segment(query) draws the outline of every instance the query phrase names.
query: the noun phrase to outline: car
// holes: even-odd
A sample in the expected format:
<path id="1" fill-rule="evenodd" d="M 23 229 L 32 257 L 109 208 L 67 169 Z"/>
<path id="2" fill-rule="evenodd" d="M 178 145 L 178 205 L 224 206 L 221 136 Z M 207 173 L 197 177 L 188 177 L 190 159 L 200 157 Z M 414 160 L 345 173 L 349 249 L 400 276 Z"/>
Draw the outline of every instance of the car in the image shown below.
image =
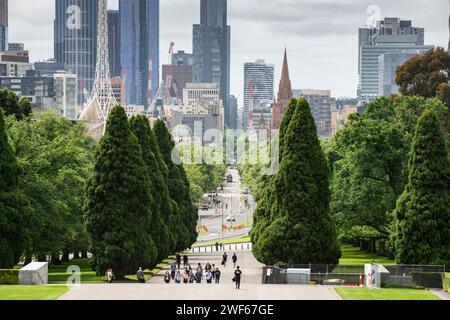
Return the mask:
<path id="1" fill-rule="evenodd" d="M 245 195 L 249 195 L 250 194 L 249 189 L 246 188 L 242 190 L 242 194 Z"/>
<path id="2" fill-rule="evenodd" d="M 233 177 L 230 173 L 227 177 L 227 181 L 228 183 L 232 183 L 233 181 Z"/>
<path id="3" fill-rule="evenodd" d="M 209 209 L 210 209 L 208 205 L 202 205 L 200 209 L 203 211 L 209 211 Z"/>
<path id="4" fill-rule="evenodd" d="M 227 222 L 235 222 L 236 221 L 236 217 L 233 215 L 231 215 L 227 217 Z"/>

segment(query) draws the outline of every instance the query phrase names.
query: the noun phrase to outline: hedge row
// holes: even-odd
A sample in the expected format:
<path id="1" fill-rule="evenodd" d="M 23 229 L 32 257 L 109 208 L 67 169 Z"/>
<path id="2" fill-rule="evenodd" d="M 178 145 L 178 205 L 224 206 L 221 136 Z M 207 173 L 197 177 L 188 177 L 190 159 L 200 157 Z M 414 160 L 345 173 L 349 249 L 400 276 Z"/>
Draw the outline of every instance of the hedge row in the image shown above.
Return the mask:
<path id="1" fill-rule="evenodd" d="M 450 273 L 444 273 L 443 280 L 443 289 L 446 291 L 450 293 Z"/>
<path id="2" fill-rule="evenodd" d="M 19 270 L 5 269 L 0 269 L 0 285 L 15 285 L 19 284 Z"/>

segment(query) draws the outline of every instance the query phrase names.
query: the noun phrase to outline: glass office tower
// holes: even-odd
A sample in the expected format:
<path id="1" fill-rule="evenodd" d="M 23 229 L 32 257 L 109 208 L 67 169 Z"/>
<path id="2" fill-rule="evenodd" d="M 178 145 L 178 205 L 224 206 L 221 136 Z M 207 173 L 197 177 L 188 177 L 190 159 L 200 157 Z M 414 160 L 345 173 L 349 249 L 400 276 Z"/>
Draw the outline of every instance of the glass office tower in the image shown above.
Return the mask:
<path id="1" fill-rule="evenodd" d="M 78 81 L 77 104 L 80 105 L 84 104 L 91 93 L 95 76 L 96 62 L 97 38 L 98 0 L 55 0 L 54 42 L 54 50 L 55 60 L 65 64 L 69 70 L 77 75 Z"/>
<path id="2" fill-rule="evenodd" d="M 119 0 L 120 26 L 120 46 L 121 72 L 125 82 L 125 102 L 128 104 L 143 105 L 147 108 L 157 92 L 159 84 L 159 0 Z"/>

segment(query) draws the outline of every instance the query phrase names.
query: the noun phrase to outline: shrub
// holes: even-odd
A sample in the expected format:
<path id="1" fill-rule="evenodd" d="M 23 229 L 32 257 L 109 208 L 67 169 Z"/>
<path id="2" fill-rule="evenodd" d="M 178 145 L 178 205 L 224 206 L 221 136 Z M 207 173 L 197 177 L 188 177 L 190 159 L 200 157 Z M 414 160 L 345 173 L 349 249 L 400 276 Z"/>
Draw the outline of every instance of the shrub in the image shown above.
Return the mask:
<path id="1" fill-rule="evenodd" d="M 443 274 L 443 278 L 442 285 L 444 290 L 450 293 L 450 273 L 445 273 Z"/>
<path id="2" fill-rule="evenodd" d="M 436 272 L 411 272 L 412 277 L 415 284 L 428 288 L 441 288 L 442 290 L 442 273 Z"/>
<path id="3" fill-rule="evenodd" d="M 0 285 L 15 285 L 19 284 L 19 270 L 5 269 L 0 269 Z"/>

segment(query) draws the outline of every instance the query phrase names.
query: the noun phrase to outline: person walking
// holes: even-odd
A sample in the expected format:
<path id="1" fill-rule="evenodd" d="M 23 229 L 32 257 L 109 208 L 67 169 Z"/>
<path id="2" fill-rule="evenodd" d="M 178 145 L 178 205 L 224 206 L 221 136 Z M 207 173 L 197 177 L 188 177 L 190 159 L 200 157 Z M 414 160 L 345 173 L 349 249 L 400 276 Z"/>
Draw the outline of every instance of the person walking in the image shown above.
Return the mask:
<path id="1" fill-rule="evenodd" d="M 175 278 L 177 267 L 175 262 L 173 262 L 171 266 L 171 275 L 172 279 L 176 279 Z"/>
<path id="2" fill-rule="evenodd" d="M 181 256 L 182 255 L 178 254 L 176 256 L 176 262 L 178 269 L 180 269 L 181 261 Z"/>
<path id="3" fill-rule="evenodd" d="M 184 275 L 183 273 L 183 282 L 184 284 L 188 284 L 189 280 L 189 275 L 188 271 L 185 271 Z"/>
<path id="4" fill-rule="evenodd" d="M 220 272 L 219 268 L 216 268 L 215 275 L 215 283 L 218 284 L 220 283 L 221 272 Z"/>
<path id="5" fill-rule="evenodd" d="M 208 284 L 211 284 L 212 282 L 212 274 L 210 270 L 208 270 L 205 274 L 205 278 Z"/>
<path id="6" fill-rule="evenodd" d="M 213 281 L 215 280 L 216 268 L 214 263 L 212 266 L 211 272 L 212 274 L 212 279 Z"/>
<path id="7" fill-rule="evenodd" d="M 140 267 L 136 274 L 137 276 L 138 283 L 145 283 L 145 275 L 143 269 L 142 271 L 142 267 Z"/>
<path id="8" fill-rule="evenodd" d="M 236 264 L 238 259 L 236 253 L 234 253 L 232 258 L 233 264 L 233 268 L 236 268 Z"/>
<path id="9" fill-rule="evenodd" d="M 198 284 L 202 284 L 201 283 L 203 276 L 202 271 L 199 269 L 198 269 L 195 276 L 196 280 L 197 285 Z"/>
<path id="10" fill-rule="evenodd" d="M 222 263 L 223 266 L 226 267 L 226 265 L 228 257 L 226 251 L 223 256 Z"/>
<path id="11" fill-rule="evenodd" d="M 188 260 L 189 260 L 187 255 L 184 255 L 183 258 L 183 262 L 185 269 L 188 264 Z"/>
<path id="12" fill-rule="evenodd" d="M 169 272 L 170 271 L 167 271 L 164 278 L 164 282 L 167 284 L 169 284 L 171 280 L 171 276 Z"/>
<path id="13" fill-rule="evenodd" d="M 112 269 L 108 269 L 107 271 L 107 275 L 108 281 L 110 284 L 112 283 L 115 277 L 114 276 L 113 271 Z"/>
<path id="14" fill-rule="evenodd" d="M 202 273 L 203 269 L 200 263 L 199 262 L 197 269 L 198 272 L 200 270 Z"/>
<path id="15" fill-rule="evenodd" d="M 236 289 L 239 290 L 240 290 L 240 287 L 242 275 L 242 271 L 241 271 L 239 266 L 237 266 L 237 268 L 234 274 L 235 276 L 234 280 L 235 280 L 236 285 Z"/>
<path id="16" fill-rule="evenodd" d="M 195 275 L 192 270 L 191 270 L 189 274 L 189 283 L 192 284 L 194 283 L 195 279 Z"/>
<path id="17" fill-rule="evenodd" d="M 220 251 L 219 250 L 219 244 L 217 241 L 215 244 L 216 252 Z"/>
<path id="18" fill-rule="evenodd" d="M 181 274 L 180 271 L 177 271 L 175 278 L 175 283 L 180 284 L 182 280 Z"/>

